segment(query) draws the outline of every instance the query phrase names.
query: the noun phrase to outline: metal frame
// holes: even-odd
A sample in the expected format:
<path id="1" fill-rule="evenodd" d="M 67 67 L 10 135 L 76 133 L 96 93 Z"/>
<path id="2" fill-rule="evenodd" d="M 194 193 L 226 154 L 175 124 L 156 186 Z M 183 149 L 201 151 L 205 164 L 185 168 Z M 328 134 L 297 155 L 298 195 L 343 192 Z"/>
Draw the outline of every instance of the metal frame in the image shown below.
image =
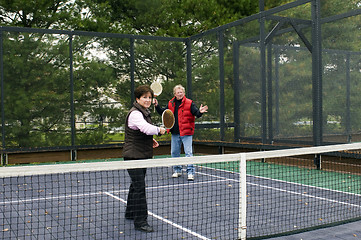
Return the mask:
<path id="1" fill-rule="evenodd" d="M 0 26 L 0 69 L 1 73 L 0 77 L 1 83 L 1 126 L 5 126 L 6 122 L 4 107 L 4 85 L 3 62 L 3 32 L 25 32 L 30 33 L 53 34 L 69 35 L 69 62 L 70 72 L 69 76 L 70 94 L 70 108 L 71 142 L 71 146 L 53 147 L 40 147 L 35 149 L 33 148 L 6 148 L 6 141 L 5 137 L 6 135 L 5 127 L 2 127 L 2 135 L 1 164 L 6 165 L 7 157 L 7 153 L 16 152 L 25 152 L 42 151 L 46 150 L 50 151 L 55 150 L 66 150 L 70 151 L 70 157 L 73 161 L 77 159 L 77 150 L 86 147 L 84 146 L 75 145 L 75 137 L 76 133 L 75 124 L 74 95 L 73 61 L 73 36 L 87 36 L 96 37 L 129 39 L 130 43 L 130 73 L 129 73 L 131 81 L 131 99 L 129 104 L 133 103 L 135 99 L 134 95 L 135 81 L 134 75 L 135 69 L 134 44 L 135 40 L 151 40 L 160 41 L 181 42 L 185 43 L 187 40 L 186 38 L 164 37 L 141 35 L 122 34 L 76 31 L 57 30 L 16 27 L 12 27 Z M 191 82 L 191 75 L 187 74 L 188 82 Z M 190 57 L 191 50 L 187 52 Z M 115 146 L 119 146 L 119 144 L 111 144 Z M 191 66 L 187 70 L 191 70 Z M 87 147 L 94 147 L 93 145 Z"/>
<path id="2" fill-rule="evenodd" d="M 261 58 L 260 64 L 261 82 L 261 115 L 262 121 L 261 140 L 263 145 L 272 144 L 274 131 L 278 131 L 278 94 L 276 90 L 275 102 L 273 102 L 272 84 L 278 85 L 278 76 L 277 61 L 273 72 L 272 64 L 272 55 L 277 55 L 276 47 L 272 42 L 272 38 L 286 32 L 295 31 L 308 49 L 312 53 L 313 117 L 313 140 L 312 144 L 316 146 L 325 144 L 323 140 L 322 93 L 322 52 L 327 50 L 322 49 L 322 37 L 321 24 L 326 23 L 361 14 L 361 8 L 334 16 L 321 19 L 320 14 L 320 0 L 299 0 L 268 10 L 264 12 L 264 0 L 259 0 L 260 8 L 259 13 L 187 38 L 163 37 L 125 34 L 56 30 L 0 26 L 0 43 L 1 117 L 2 126 L 6 124 L 6 118 L 4 110 L 4 90 L 3 57 L 3 32 L 21 32 L 49 34 L 60 34 L 69 36 L 70 74 L 69 78 L 70 90 L 71 118 L 71 146 L 45 148 L 50 150 L 57 149 L 70 149 L 72 161 L 76 159 L 76 150 L 81 147 L 75 145 L 75 126 L 73 86 L 74 82 L 73 76 L 72 41 L 73 36 L 83 36 L 130 39 L 130 60 L 131 98 L 130 105 L 134 100 L 135 76 L 135 40 L 148 40 L 178 42 L 184 43 L 186 50 L 187 96 L 192 97 L 192 46 L 193 42 L 203 37 L 216 34 L 218 39 L 220 106 L 220 117 L 218 125 L 210 124 L 211 125 L 197 124 L 199 128 L 220 127 L 220 141 L 225 141 L 225 131 L 227 127 L 234 127 L 234 141 L 237 142 L 241 140 L 240 118 L 239 91 L 234 91 L 234 123 L 226 123 L 225 118 L 225 84 L 224 53 L 225 47 L 224 32 L 228 29 L 253 21 L 260 21 L 259 35 L 240 41 L 233 41 L 233 69 L 234 85 L 237 90 L 242 88 L 239 78 L 239 45 L 259 43 Z M 298 19 L 275 16 L 276 14 L 308 3 L 311 3 L 311 20 Z M 348 141 L 351 142 L 350 107 L 350 76 L 349 72 L 350 66 L 350 55 L 358 53 L 339 51 L 347 55 L 346 67 L 347 91 L 347 132 L 350 136 Z M 6 130 L 2 127 L 2 156 L 3 160 L 7 152 L 15 149 L 6 149 Z M 265 20 L 279 21 L 270 32 L 266 33 Z M 308 39 L 301 31 L 306 27 L 312 27 L 312 40 Z M 286 23 L 290 24 L 290 28 L 280 29 Z M 275 117 L 271 110 L 276 105 Z M 273 73 L 276 78 L 272 79 Z"/>

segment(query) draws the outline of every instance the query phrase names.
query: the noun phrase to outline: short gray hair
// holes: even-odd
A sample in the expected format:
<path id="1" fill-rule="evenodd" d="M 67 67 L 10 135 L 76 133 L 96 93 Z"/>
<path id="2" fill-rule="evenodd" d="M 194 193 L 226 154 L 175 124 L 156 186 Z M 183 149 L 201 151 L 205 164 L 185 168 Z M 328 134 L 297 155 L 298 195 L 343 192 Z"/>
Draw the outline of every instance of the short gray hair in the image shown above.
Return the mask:
<path id="1" fill-rule="evenodd" d="M 185 88 L 181 85 L 180 84 L 176 85 L 173 89 L 173 95 L 174 93 L 175 95 L 176 89 L 182 89 L 185 94 Z"/>

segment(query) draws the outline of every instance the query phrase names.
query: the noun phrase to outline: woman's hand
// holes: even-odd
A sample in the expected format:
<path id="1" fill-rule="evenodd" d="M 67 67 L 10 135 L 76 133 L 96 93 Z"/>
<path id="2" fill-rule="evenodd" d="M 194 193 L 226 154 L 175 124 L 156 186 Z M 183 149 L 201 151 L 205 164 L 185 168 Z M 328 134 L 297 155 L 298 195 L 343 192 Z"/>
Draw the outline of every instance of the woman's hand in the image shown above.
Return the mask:
<path id="1" fill-rule="evenodd" d="M 166 129 L 162 127 L 159 128 L 159 133 L 162 135 L 166 133 Z"/>
<path id="2" fill-rule="evenodd" d="M 155 148 L 159 146 L 159 144 L 154 138 L 153 140 L 153 148 Z"/>

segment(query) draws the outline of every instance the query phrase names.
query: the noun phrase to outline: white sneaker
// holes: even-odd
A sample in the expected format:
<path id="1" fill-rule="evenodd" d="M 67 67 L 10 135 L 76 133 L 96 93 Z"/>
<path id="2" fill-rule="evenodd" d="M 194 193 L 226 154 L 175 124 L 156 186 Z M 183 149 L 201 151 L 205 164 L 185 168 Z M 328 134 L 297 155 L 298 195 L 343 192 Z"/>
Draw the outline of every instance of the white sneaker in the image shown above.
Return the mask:
<path id="1" fill-rule="evenodd" d="M 174 172 L 172 176 L 173 178 L 177 178 L 181 176 L 183 174 L 180 172 Z"/>
<path id="2" fill-rule="evenodd" d="M 194 181 L 194 175 L 192 174 L 188 174 L 188 181 Z"/>

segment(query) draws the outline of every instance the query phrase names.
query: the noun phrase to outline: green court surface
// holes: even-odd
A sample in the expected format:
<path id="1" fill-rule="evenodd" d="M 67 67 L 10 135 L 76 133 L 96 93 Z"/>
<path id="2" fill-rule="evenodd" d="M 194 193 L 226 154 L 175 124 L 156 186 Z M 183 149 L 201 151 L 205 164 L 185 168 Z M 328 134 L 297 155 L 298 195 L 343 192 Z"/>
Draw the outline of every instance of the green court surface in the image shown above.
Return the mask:
<path id="1" fill-rule="evenodd" d="M 288 166 L 272 163 L 263 162 L 247 161 L 247 175 L 257 176 L 265 178 L 306 185 L 339 191 L 357 194 L 361 194 L 361 188 L 359 183 L 361 182 L 361 176 L 354 174 L 313 169 L 296 166 Z M 200 165 L 206 167 L 214 168 L 234 172 L 239 172 L 239 162 L 227 162 L 225 163 L 216 163 Z"/>

